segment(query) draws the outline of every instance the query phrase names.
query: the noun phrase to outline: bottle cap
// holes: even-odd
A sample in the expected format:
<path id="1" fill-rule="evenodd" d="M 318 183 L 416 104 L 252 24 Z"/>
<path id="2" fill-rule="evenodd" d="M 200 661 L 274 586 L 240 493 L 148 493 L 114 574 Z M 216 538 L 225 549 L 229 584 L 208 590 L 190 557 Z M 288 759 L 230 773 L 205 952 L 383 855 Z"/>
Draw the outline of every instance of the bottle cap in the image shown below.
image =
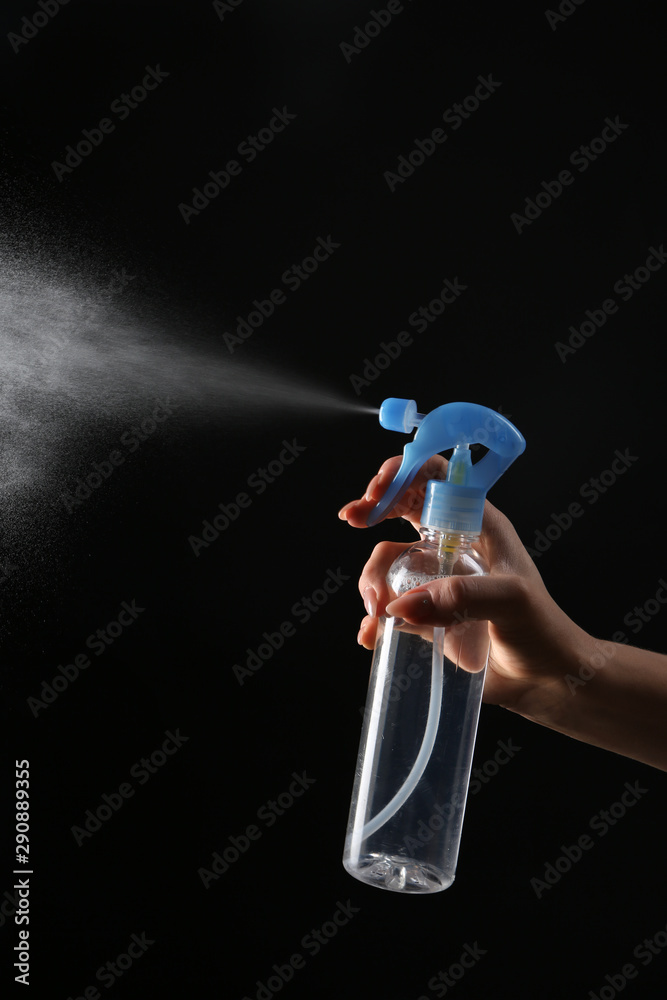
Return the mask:
<path id="1" fill-rule="evenodd" d="M 421 520 L 422 526 L 453 531 L 480 532 L 486 493 L 511 464 L 525 449 L 525 440 L 516 427 L 502 415 L 480 404 L 455 402 L 445 404 L 425 415 L 418 413 L 415 401 L 390 398 L 382 403 L 379 421 L 384 428 L 406 433 L 417 427 L 414 439 L 405 446 L 401 466 L 382 498 L 368 515 L 367 525 L 372 526 L 382 519 L 402 497 L 425 462 L 435 454 L 454 447 L 454 451 L 449 461 L 446 480 L 432 480 L 428 482 Z M 489 451 L 478 463 L 472 464 L 469 445 L 481 442 Z"/>

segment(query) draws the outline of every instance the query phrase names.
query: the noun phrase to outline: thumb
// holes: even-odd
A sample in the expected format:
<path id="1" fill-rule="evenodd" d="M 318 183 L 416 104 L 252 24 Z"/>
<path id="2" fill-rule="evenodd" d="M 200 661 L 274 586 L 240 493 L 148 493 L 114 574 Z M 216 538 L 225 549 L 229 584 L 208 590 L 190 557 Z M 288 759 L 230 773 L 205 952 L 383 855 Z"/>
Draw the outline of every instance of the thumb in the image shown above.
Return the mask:
<path id="1" fill-rule="evenodd" d="M 525 628 L 530 602 L 526 581 L 521 576 L 513 575 L 461 576 L 438 579 L 407 592 L 387 605 L 386 613 L 391 616 L 400 617 L 410 624 L 436 627 L 454 625 L 466 620 L 488 620 L 509 637 L 513 632 Z"/>

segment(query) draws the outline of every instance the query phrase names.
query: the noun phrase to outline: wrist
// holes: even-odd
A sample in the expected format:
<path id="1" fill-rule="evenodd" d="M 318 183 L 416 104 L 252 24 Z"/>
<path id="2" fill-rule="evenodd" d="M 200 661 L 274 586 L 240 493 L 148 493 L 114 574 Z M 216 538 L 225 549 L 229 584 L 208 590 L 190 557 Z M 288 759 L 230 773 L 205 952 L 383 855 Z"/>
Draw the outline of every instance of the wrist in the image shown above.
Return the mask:
<path id="1" fill-rule="evenodd" d="M 545 657 L 539 670 L 512 703 L 503 706 L 531 721 L 561 732 L 569 732 L 572 727 L 575 708 L 572 697 L 596 675 L 598 669 L 615 656 L 617 644 L 596 639 L 568 619 L 568 627 L 562 630 L 552 657 Z"/>

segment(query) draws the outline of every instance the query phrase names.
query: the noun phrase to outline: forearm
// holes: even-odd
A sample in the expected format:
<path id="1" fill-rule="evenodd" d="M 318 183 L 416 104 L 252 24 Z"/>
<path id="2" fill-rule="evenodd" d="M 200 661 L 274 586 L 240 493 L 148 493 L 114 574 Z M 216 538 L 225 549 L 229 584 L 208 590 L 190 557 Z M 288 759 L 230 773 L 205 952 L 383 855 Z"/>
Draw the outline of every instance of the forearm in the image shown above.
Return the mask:
<path id="1" fill-rule="evenodd" d="M 578 740 L 606 749 L 667 771 L 667 656 L 627 645 L 597 640 L 590 637 L 590 645 L 584 656 L 580 654 L 563 674 L 537 687 L 513 709 L 528 719 Z"/>

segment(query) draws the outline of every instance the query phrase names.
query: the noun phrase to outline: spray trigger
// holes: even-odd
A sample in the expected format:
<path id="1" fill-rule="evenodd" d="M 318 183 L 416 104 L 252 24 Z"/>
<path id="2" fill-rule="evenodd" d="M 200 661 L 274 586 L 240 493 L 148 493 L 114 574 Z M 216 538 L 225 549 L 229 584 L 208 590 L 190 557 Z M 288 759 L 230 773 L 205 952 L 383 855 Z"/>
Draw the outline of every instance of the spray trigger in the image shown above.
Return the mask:
<path id="1" fill-rule="evenodd" d="M 384 517 L 400 500 L 425 462 L 435 454 L 453 448 L 446 481 L 429 479 L 421 518 L 422 525 L 452 531 L 480 531 L 486 493 L 511 464 L 525 449 L 525 440 L 516 427 L 504 416 L 486 407 L 474 403 L 454 402 L 441 405 L 426 415 L 419 413 L 415 400 L 388 398 L 381 404 L 379 422 L 385 429 L 408 433 L 417 428 L 414 439 L 406 444 L 401 465 L 383 497 L 368 515 L 367 525 L 372 526 Z M 473 466 L 469 448 L 473 443 L 480 443 L 488 447 L 488 453 Z"/>

